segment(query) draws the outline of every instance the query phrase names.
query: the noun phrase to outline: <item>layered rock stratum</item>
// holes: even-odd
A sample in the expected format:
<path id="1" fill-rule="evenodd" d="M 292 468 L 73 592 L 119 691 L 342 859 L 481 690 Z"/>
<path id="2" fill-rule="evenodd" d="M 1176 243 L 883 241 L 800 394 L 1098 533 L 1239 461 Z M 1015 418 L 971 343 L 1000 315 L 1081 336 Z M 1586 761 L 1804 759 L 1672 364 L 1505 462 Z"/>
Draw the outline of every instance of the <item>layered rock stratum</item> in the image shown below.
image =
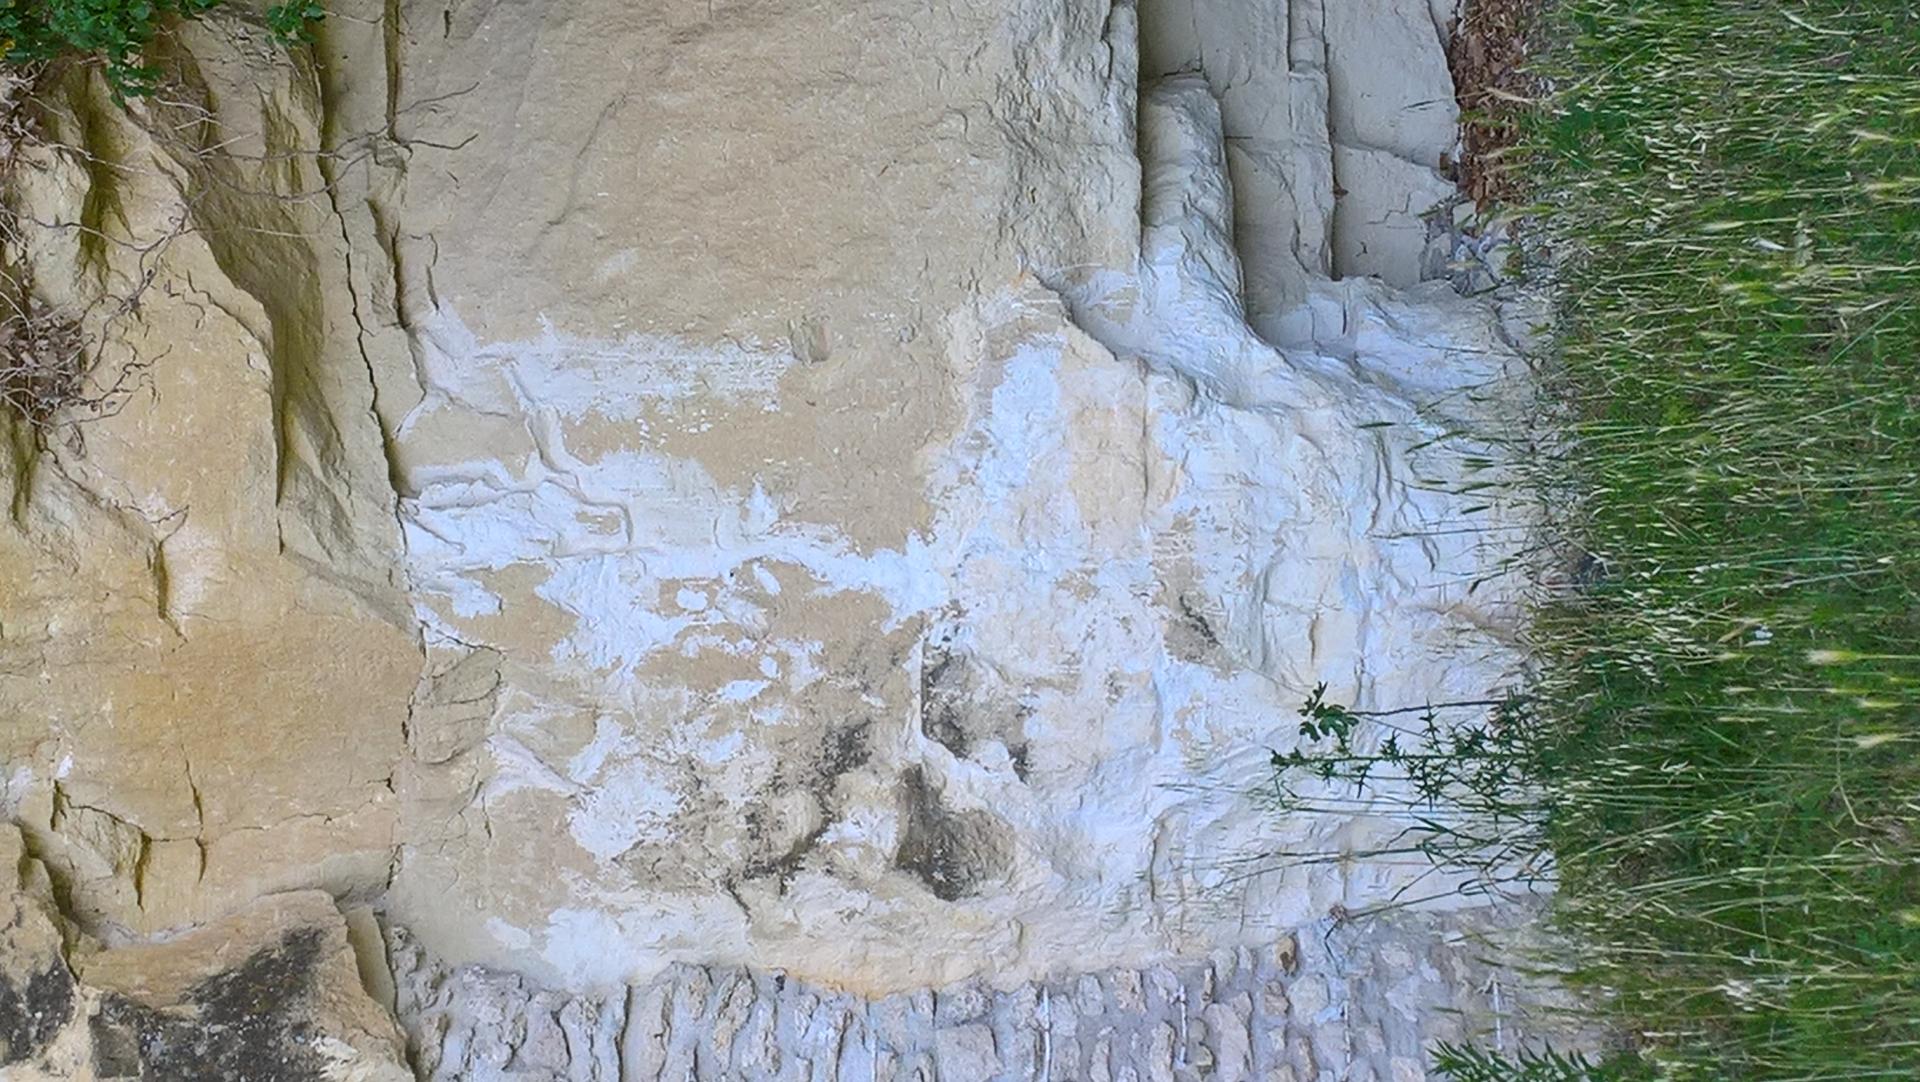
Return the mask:
<path id="1" fill-rule="evenodd" d="M 0 811 L 18 827 L 20 941 L 8 940 L 0 1063 L 24 1077 L 164 1077 L 197 1025 L 243 1043 L 213 1078 L 906 1078 L 1419 1078 L 1432 1039 L 1523 1029 L 1483 934 L 1514 918 L 1407 851 L 1394 802 L 1335 793 L 1308 812 L 1273 805 L 1270 757 L 1297 744 L 1298 709 L 1315 688 L 1364 710 L 1486 698 L 1515 679 L 1512 564 L 1527 516 L 1476 481 L 1476 430 L 1523 383 L 1506 313 L 1455 288 L 1449 155 L 1457 143 L 1444 0 L 861 3 L 764 0 L 344 3 L 296 58 L 237 15 L 177 28 L 155 49 L 166 91 L 123 105 L 84 67 L 54 72 L 34 88 L 6 184 L 16 340 L 56 323 L 91 345 L 108 409 L 81 424 L 9 422 L 0 541 Z M 256 1026 L 208 1022 L 247 980 L 282 990 Z"/>

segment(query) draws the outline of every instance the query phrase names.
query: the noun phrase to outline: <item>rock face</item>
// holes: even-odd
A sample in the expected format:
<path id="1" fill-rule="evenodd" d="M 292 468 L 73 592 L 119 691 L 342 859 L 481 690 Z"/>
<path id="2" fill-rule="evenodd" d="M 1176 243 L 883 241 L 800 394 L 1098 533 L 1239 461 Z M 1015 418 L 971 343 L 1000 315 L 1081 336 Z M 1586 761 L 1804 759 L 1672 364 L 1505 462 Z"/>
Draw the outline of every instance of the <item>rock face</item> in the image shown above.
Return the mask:
<path id="1" fill-rule="evenodd" d="M 343 238 L 313 154 L 323 120 L 308 79 L 227 48 L 181 59 L 180 77 L 204 106 L 143 103 L 123 113 L 96 78 L 50 82 L 33 107 L 40 136 L 17 150 L 8 181 L 17 242 L 5 253 L 15 281 L 27 281 L 52 318 L 70 318 L 100 353 L 94 381 L 138 388 L 108 401 L 118 411 L 38 446 L 12 419 L 0 480 L 11 515 L 0 527 L 0 763 L 0 809 L 19 823 L 71 895 L 83 927 L 107 935 L 171 928 L 211 917 L 268 891 L 314 886 L 345 894 L 384 886 L 399 807 L 388 780 L 404 750 L 405 705 L 422 663 L 399 564 L 400 536 L 363 362 L 358 354 Z"/>
<path id="2" fill-rule="evenodd" d="M 944 1077 L 1182 1077 L 1195 1071 L 1403 1078 L 1470 963 L 1442 945 L 1475 917 L 1427 915 L 1309 965 L 1326 992 L 1271 991 L 1271 946 L 1336 913 L 1447 890 L 1428 866 L 1382 856 L 1405 824 L 1365 800 L 1284 816 L 1261 798 L 1310 692 L 1372 710 L 1482 697 L 1511 677 L 1506 548 L 1524 512 L 1474 489 L 1464 440 L 1514 363 L 1496 310 L 1453 292 L 1426 211 L 1452 190 L 1438 172 L 1455 136 L 1439 0 L 1237 3 L 1004 0 L 977 4 L 580 0 L 442 5 L 343 0 L 311 54 L 288 60 L 237 18 L 183 27 L 155 50 L 176 91 L 120 109 L 84 69 L 50 78 L 10 173 L 8 264 L 31 297 L 9 329 L 90 342 L 113 415 L 37 434 L 14 417 L 0 470 L 0 812 L 18 824 L 68 917 L 138 973 L 205 962 L 206 940 L 150 937 L 236 919 L 256 952 L 141 991 L 100 962 L 94 1019 L 137 1047 L 193 1048 L 192 1026 L 253 984 L 289 985 L 338 952 L 316 913 L 244 910 L 279 891 L 377 906 L 403 964 L 394 998 L 428 1078 L 834 1077 L 927 1065 Z M 66 955 L 23 940 L 6 995 L 52 1005 Z M 1346 1048 L 1357 1011 L 1396 1012 L 1379 1048 Z M 45 1046 L 35 1007 L 0 1026 L 9 1048 Z M 1400 950 L 1416 990 L 1371 1003 Z M 254 1045 L 309 1031 L 269 1019 L 240 1026 Z M 926 991 L 976 981 L 964 1010 Z"/>
<path id="3" fill-rule="evenodd" d="M 0 886 L 0 913 L 10 914 L 0 945 L 0 1075 L 25 1082 L 41 1079 L 192 1079 L 207 1082 L 405 1082 L 413 1077 L 403 1058 L 403 1041 L 387 1011 L 365 994 L 345 923 L 329 897 L 317 891 L 270 896 L 188 935 L 161 942 L 100 951 L 64 926 L 45 867 L 27 856 L 19 832 L 0 828 L 0 859 L 10 871 Z"/>
<path id="4" fill-rule="evenodd" d="M 1363 909 L 1425 869 L 1239 872 L 1240 862 L 1273 851 L 1361 851 L 1396 827 L 1352 818 L 1283 820 L 1249 800 L 1311 687 L 1372 707 L 1478 697 L 1502 676 L 1498 646 L 1479 630 L 1500 617 L 1466 588 L 1492 562 L 1462 525 L 1468 504 L 1417 480 L 1458 475 L 1454 447 L 1415 452 L 1456 419 L 1423 407 L 1499 375 L 1493 318 L 1440 287 L 1406 296 L 1369 281 L 1319 282 L 1288 316 L 1292 354 L 1256 337 L 1244 320 L 1222 113 L 1202 75 L 1135 86 L 1132 8 L 1018 3 L 939 13 L 863 5 L 856 15 L 785 6 L 640 16 L 611 0 L 539 12 L 484 8 L 409 46 L 402 142 L 420 144 L 393 196 L 403 321 L 413 332 L 420 380 L 391 429 L 411 578 L 432 661 L 398 788 L 408 812 L 390 902 L 395 917 L 444 955 L 522 967 L 575 989 L 642 979 L 670 959 L 771 965 L 881 993 L 991 970 L 1008 978 L 1270 940 L 1338 904 Z M 586 35 L 643 65 L 599 71 L 566 62 Z M 1419 27 L 1445 99 L 1438 40 L 1422 7 Z M 734 82 L 719 74 L 743 51 L 761 59 Z M 472 173 L 478 145 L 505 175 Z"/>

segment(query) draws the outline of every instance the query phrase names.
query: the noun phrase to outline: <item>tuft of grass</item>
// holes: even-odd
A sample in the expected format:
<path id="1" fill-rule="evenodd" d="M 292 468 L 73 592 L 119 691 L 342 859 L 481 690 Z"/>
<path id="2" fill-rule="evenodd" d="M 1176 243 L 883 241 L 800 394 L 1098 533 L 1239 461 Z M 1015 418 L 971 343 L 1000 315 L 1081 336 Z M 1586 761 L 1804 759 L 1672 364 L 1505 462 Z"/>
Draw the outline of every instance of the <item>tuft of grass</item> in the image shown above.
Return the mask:
<path id="1" fill-rule="evenodd" d="M 1503 186 L 1532 193 L 1534 206 L 1515 208 L 1558 303 L 1550 356 L 1541 358 L 1541 413 L 1509 435 L 1518 476 L 1546 509 L 1529 683 L 1479 722 L 1351 711 L 1314 696 L 1302 709 L 1304 749 L 1273 758 L 1276 798 L 1289 807 L 1337 782 L 1402 802 L 1419 852 L 1487 880 L 1556 880 L 1556 912 L 1593 1020 L 1628 1038 L 1634 1054 L 1598 1065 L 1540 1050 L 1515 1058 L 1448 1046 L 1435 1061 L 1456 1078 L 1848 1080 L 1920 1078 L 1920 8 L 1887 0 L 1548 0 L 1534 29 L 1540 102 L 1508 114 L 1519 135 L 1499 152 Z"/>
<path id="2" fill-rule="evenodd" d="M 1474 1046 L 1441 1042 L 1434 1050 L 1434 1068 L 1453 1082 L 1638 1082 L 1649 1077 L 1646 1063 L 1627 1057 L 1616 1057 L 1597 1062 L 1582 1054 L 1558 1052 L 1552 1049 L 1522 1050 L 1511 1055 L 1499 1054 Z"/>
<path id="3" fill-rule="evenodd" d="M 1581 978 L 1670 1078 L 1907 1079 L 1920 1074 L 1920 9 L 1890 0 L 1562 0 L 1547 11 L 1549 100 L 1529 115 L 1523 162 L 1555 260 L 1561 319 L 1546 382 L 1554 438 L 1528 469 L 1552 506 L 1554 535 L 1580 552 L 1582 586 L 1543 598 L 1537 613 L 1536 733 L 1564 768 L 1547 795 L 1546 838 L 1557 859 L 1561 915 L 1584 955 Z"/>

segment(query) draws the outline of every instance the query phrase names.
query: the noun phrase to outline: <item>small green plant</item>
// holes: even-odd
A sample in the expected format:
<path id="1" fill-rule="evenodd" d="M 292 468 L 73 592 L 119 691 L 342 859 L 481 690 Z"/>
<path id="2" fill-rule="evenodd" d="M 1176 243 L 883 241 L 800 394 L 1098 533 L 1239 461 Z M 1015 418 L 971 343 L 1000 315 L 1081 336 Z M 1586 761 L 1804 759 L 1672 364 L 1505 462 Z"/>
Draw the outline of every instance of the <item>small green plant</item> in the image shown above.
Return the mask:
<path id="1" fill-rule="evenodd" d="M 1348 788 L 1375 809 L 1396 813 L 1408 822 L 1404 847 L 1445 868 L 1478 870 L 1487 881 L 1526 881 L 1544 875 L 1551 864 L 1544 828 L 1550 787 L 1542 784 L 1558 773 L 1551 743 L 1541 740 L 1530 700 L 1523 696 L 1437 703 L 1402 709 L 1363 711 L 1328 701 L 1326 683 L 1320 683 L 1300 708 L 1299 744 L 1285 752 L 1269 749 L 1274 802 L 1280 811 L 1336 810 L 1320 806 L 1327 787 Z"/>
<path id="2" fill-rule="evenodd" d="M 1527 737 L 1527 699 L 1515 693 L 1504 698 L 1430 704 L 1421 707 L 1383 711 L 1358 711 L 1326 700 L 1327 683 L 1318 684 L 1300 709 L 1299 736 L 1321 748 L 1272 752 L 1271 763 L 1286 795 L 1288 771 L 1303 771 L 1323 781 L 1343 781 L 1364 788 L 1377 769 L 1387 766 L 1412 785 L 1414 803 L 1433 809 L 1444 798 L 1469 794 L 1482 799 L 1497 799 L 1530 785 L 1544 764 L 1538 761 L 1538 749 Z M 1363 750 L 1354 740 L 1362 720 L 1372 720 L 1387 733 L 1374 750 Z M 1480 708 L 1490 709 L 1485 722 L 1442 725 L 1440 712 Z M 1392 717 L 1416 715 L 1421 720 L 1418 728 L 1397 724 Z"/>
<path id="3" fill-rule="evenodd" d="M 295 0 L 291 2 L 272 5 L 266 9 L 267 25 L 279 41 L 288 46 L 311 43 L 313 39 L 311 24 L 323 18 L 325 13 L 323 6 L 313 0 Z"/>
<path id="4" fill-rule="evenodd" d="M 143 96 L 152 94 L 159 72 L 144 61 L 145 52 L 165 19 L 196 19 L 221 4 L 224 0 L 0 0 L 0 60 L 13 64 L 38 62 L 65 56 L 96 57 L 104 63 L 108 83 L 122 96 Z M 321 5 L 310 0 L 297 0 L 267 8 L 266 16 L 269 29 L 280 42 L 289 46 L 311 40 L 310 23 L 325 16 Z"/>

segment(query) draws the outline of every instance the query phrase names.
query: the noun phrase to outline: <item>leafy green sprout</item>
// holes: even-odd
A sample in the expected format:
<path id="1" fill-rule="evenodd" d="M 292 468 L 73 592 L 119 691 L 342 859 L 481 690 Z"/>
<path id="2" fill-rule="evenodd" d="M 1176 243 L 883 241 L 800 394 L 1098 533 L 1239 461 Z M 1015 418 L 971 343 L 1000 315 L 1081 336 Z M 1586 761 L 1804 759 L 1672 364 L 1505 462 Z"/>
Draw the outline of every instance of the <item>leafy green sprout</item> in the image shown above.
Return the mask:
<path id="1" fill-rule="evenodd" d="M 107 79 L 116 93 L 126 98 L 153 94 L 160 72 L 144 61 L 144 54 L 162 24 L 169 19 L 197 19 L 222 4 L 224 0 L 0 0 L 0 61 L 15 64 L 39 62 L 69 56 L 92 57 L 103 61 Z M 313 0 L 294 0 L 269 6 L 265 13 L 268 28 L 278 42 L 289 48 L 312 40 L 311 23 L 325 16 L 324 8 Z"/>
<path id="2" fill-rule="evenodd" d="M 1554 744 L 1542 738 L 1535 703 L 1521 694 L 1383 710 L 1358 710 L 1328 700 L 1326 684 L 1316 686 L 1299 711 L 1299 743 L 1286 751 L 1270 749 L 1271 804 L 1280 813 L 1348 814 L 1357 806 L 1402 820 L 1404 828 L 1365 857 L 1419 856 L 1439 870 L 1473 872 L 1471 892 L 1529 889 L 1550 878 L 1555 860 L 1546 835 L 1560 764 Z M 1319 863 L 1326 854 L 1294 853 L 1271 855 Z M 1398 894 L 1380 907 L 1383 912 L 1409 902 Z"/>
<path id="3" fill-rule="evenodd" d="M 1307 798 L 1291 779 L 1301 773 L 1325 783 L 1342 782 L 1364 792 L 1381 768 L 1388 768 L 1412 788 L 1408 803 L 1431 810 L 1448 800 L 1480 810 L 1509 813 L 1520 810 L 1515 795 L 1534 787 L 1553 766 L 1528 727 L 1530 705 L 1526 697 L 1514 693 L 1501 698 L 1426 704 L 1419 707 L 1380 711 L 1359 711 L 1327 700 L 1327 684 L 1318 684 L 1300 709 L 1299 735 L 1309 746 L 1269 752 L 1281 804 L 1297 806 Z M 1465 709 L 1487 709 L 1485 721 L 1466 723 L 1442 723 L 1441 714 Z M 1367 751 L 1357 739 L 1365 720 L 1386 730 L 1375 749 Z M 1406 726 L 1389 719 L 1409 715 L 1418 717 L 1418 726 Z"/>
<path id="4" fill-rule="evenodd" d="M 325 16 L 324 6 L 314 0 L 294 0 L 290 2 L 271 5 L 266 10 L 266 18 L 269 29 L 281 43 L 290 47 L 297 44 L 310 44 L 313 40 L 311 25 Z"/>

